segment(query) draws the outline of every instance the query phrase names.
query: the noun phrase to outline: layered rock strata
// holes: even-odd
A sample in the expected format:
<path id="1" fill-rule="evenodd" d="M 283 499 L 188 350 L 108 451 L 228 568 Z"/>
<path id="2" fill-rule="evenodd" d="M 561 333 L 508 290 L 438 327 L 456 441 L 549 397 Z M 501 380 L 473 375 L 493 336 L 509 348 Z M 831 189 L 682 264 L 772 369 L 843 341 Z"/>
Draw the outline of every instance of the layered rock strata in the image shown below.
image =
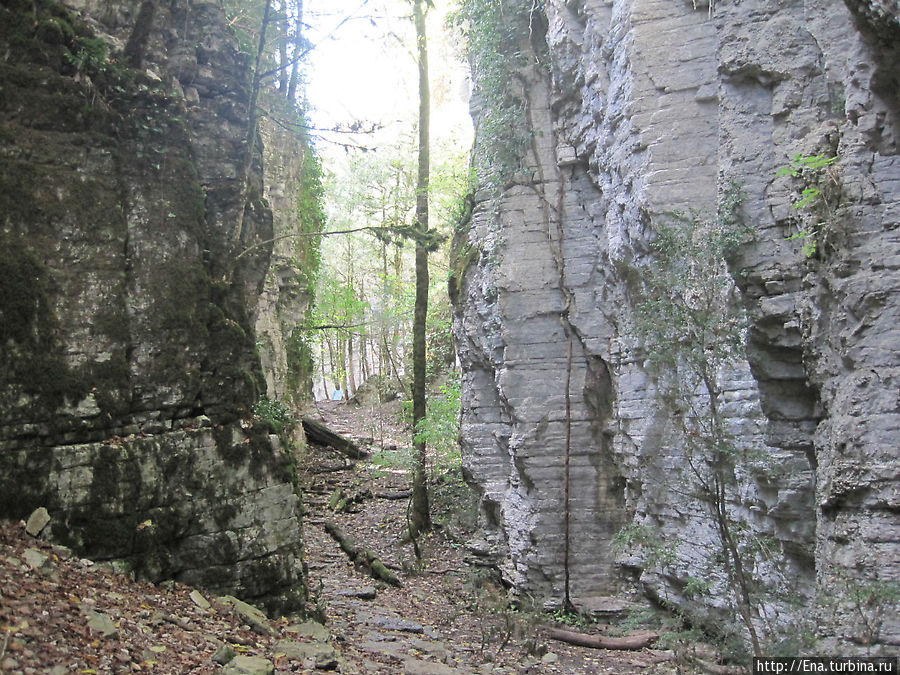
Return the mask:
<path id="1" fill-rule="evenodd" d="M 255 598 L 275 609 L 298 608 L 303 595 L 299 509 L 288 463 L 267 434 L 243 422 L 264 386 L 254 340 L 253 321 L 271 249 L 263 245 L 240 257 L 247 248 L 272 236 L 271 212 L 263 199 L 260 143 L 251 143 L 247 57 L 238 50 L 218 2 L 111 3 L 82 0 L 60 2 L 7 2 L 0 11 L 2 101 L 0 105 L 0 201 L 0 289 L 2 293 L 0 401 L 0 515 L 20 518 L 37 506 L 46 506 L 52 515 L 51 536 L 96 559 L 123 559 L 151 579 L 173 578 Z"/>
<path id="2" fill-rule="evenodd" d="M 735 184 L 741 190 L 740 218 L 754 233 L 730 268 L 748 318 L 746 360 L 719 376 L 729 428 L 760 464 L 736 469 L 726 494 L 729 518 L 745 527 L 744 542 L 766 542 L 766 555 L 747 550 L 758 595 L 753 622 L 773 642 L 786 635 L 819 640 L 820 647 L 846 653 L 875 643 L 889 650 L 900 638 L 890 599 L 898 585 L 897 448 L 900 414 L 897 405 L 898 230 L 897 98 L 896 11 L 882 3 L 677 1 L 625 0 L 547 0 L 544 14 L 524 6 L 511 27 L 528 62 L 512 71 L 529 145 L 520 155 L 522 170 L 498 192 L 479 191 L 469 229 L 460 238 L 460 270 L 453 282 L 457 313 L 455 327 L 464 374 L 462 443 L 466 470 L 481 492 L 485 531 L 504 546 L 507 578 L 521 591 L 553 604 L 591 609 L 598 597 L 636 588 L 713 626 L 733 620 L 736 610 L 711 517 L 686 474 L 689 460 L 674 431 L 681 411 L 666 408 L 634 328 L 641 267 L 654 265 L 650 242 L 669 211 L 692 211 L 710 219 Z M 820 155 L 839 158 L 818 175 L 777 176 L 793 158 Z M 612 538 L 629 530 L 653 532 L 667 557 L 652 560 L 647 545 L 613 546 Z M 822 191 L 815 215 L 792 207 L 814 179 Z M 818 247 L 811 256 L 800 249 L 814 237 Z"/>

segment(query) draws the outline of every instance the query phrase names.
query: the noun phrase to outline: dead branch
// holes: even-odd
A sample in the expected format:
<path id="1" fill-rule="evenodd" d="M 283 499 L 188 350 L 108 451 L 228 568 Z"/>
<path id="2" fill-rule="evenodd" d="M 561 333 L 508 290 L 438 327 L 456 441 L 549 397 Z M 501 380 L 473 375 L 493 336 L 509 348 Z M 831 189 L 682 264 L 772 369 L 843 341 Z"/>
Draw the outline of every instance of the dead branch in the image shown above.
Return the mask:
<path id="1" fill-rule="evenodd" d="M 325 530 L 337 541 L 341 548 L 353 562 L 364 568 L 375 578 L 400 588 L 401 583 L 398 577 L 392 572 L 387 567 L 373 551 L 361 547 L 335 523 L 327 520 L 324 525 Z"/>

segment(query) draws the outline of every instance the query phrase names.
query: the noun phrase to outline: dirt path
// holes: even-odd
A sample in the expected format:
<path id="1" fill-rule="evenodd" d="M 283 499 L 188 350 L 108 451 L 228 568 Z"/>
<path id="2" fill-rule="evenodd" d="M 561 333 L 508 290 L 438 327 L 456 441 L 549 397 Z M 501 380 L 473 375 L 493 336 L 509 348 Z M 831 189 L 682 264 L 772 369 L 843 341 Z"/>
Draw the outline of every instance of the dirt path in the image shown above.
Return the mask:
<path id="1" fill-rule="evenodd" d="M 268 619 L 256 610 L 233 599 L 215 597 L 175 582 L 153 585 L 116 572 L 109 566 L 77 558 L 71 551 L 25 534 L 25 523 L 0 522 L 0 672 L 11 675 L 139 673 L 225 675 L 312 673 L 327 669 L 363 674 L 441 675 L 493 673 L 677 673 L 668 653 L 651 650 L 631 652 L 584 649 L 546 640 L 537 628 L 537 615 L 509 612 L 504 592 L 465 547 L 465 521 L 450 516 L 465 514 L 466 490 L 460 482 L 443 484 L 432 512 L 444 527 L 422 541 L 423 565 L 417 565 L 411 545 L 400 543 L 406 527 L 406 500 L 381 499 L 375 495 L 403 490 L 409 482 L 406 473 L 375 462 L 360 462 L 351 470 L 336 453 L 319 449 L 307 456 L 305 537 L 310 582 L 327 627 L 293 618 Z M 394 424 L 395 411 L 372 411 L 341 405 L 321 407 L 321 417 L 334 428 L 354 436 L 378 434 L 379 445 L 402 448 L 404 433 Z M 334 521 L 360 544 L 373 550 L 400 577 L 402 588 L 377 582 L 353 565 L 323 527 L 326 519 Z M 357 503 L 349 512 L 333 513 L 328 503 L 336 488 L 351 496 L 369 490 L 373 496 Z"/>
<path id="2" fill-rule="evenodd" d="M 351 506 L 348 512 L 334 513 L 328 504 L 336 489 L 346 495 L 395 493 L 409 487 L 409 476 L 401 469 L 384 468 L 384 463 L 359 462 L 352 468 L 335 471 L 344 461 L 336 453 L 312 448 L 308 460 L 305 537 L 311 589 L 317 592 L 335 643 L 342 653 L 341 672 L 362 673 L 452 674 L 457 673 L 657 673 L 676 672 L 664 652 L 649 650 L 629 652 L 584 649 L 544 639 L 533 619 L 506 610 L 503 593 L 477 565 L 460 540 L 462 534 L 451 523 L 422 542 L 423 564 L 417 566 L 412 545 L 402 543 L 406 525 L 407 501 L 371 497 Z M 386 446 L 402 446 L 403 433 L 392 420 L 377 420 L 378 412 L 344 404 L 325 403 L 318 407 L 319 416 L 333 429 L 351 437 L 372 436 L 371 427 L 378 426 Z M 327 519 L 334 522 L 362 546 L 371 549 L 403 580 L 401 589 L 376 581 L 363 570 L 357 569 L 323 527 Z"/>

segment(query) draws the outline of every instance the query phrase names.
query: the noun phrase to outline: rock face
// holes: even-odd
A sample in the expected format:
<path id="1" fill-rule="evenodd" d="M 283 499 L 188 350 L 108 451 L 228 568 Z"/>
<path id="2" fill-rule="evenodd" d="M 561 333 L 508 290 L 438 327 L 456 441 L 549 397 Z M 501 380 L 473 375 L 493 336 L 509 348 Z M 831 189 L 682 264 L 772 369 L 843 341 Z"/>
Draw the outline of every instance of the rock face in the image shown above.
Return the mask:
<path id="1" fill-rule="evenodd" d="M 300 329 L 314 297 L 313 280 L 318 264 L 319 239 L 308 235 L 321 230 L 325 218 L 318 205 L 320 172 L 318 160 L 302 130 L 303 123 L 294 107 L 287 105 L 284 99 L 273 95 L 265 103 L 270 116 L 260 122 L 265 150 L 265 196 L 273 212 L 273 244 L 272 257 L 260 299 L 255 328 L 261 347 L 260 354 L 269 398 L 289 405 L 307 402 L 312 396 L 311 352 Z"/>
<path id="2" fill-rule="evenodd" d="M 519 12 L 506 11 L 506 28 L 527 56 L 510 74 L 528 144 L 520 152 L 520 170 L 498 190 L 477 192 L 469 229 L 458 236 L 458 270 L 450 286 L 456 307 L 455 331 L 464 372 L 462 441 L 466 471 L 481 491 L 484 528 L 507 553 L 506 574 L 519 590 L 553 604 L 588 608 L 596 597 L 637 589 L 714 626 L 734 621 L 735 607 L 710 511 L 695 495 L 685 449 L 674 432 L 686 412 L 667 408 L 634 328 L 641 267 L 655 264 L 650 243 L 667 212 L 693 210 L 712 218 L 733 184 L 740 188 L 739 215 L 755 234 L 729 266 L 748 319 L 745 361 L 719 376 L 729 427 L 762 464 L 735 470 L 726 491 L 729 519 L 744 526 L 741 546 L 755 583 L 754 625 L 767 639 L 816 637 L 819 648 L 850 654 L 875 644 L 888 651 L 900 644 L 900 625 L 891 607 L 900 587 L 897 440 L 900 435 L 898 329 L 900 161 L 898 157 L 897 3 L 753 0 L 707 3 L 684 0 L 547 0 L 542 14 L 524 2 Z M 811 172 L 777 176 L 793 157 L 839 157 L 819 175 L 818 211 L 813 216 L 791 206 L 814 179 Z M 621 536 L 628 532 L 652 532 L 655 546 Z M 815 237 L 818 249 L 808 257 L 800 247 Z M 483 104 L 474 106 L 476 123 L 487 115 Z M 494 142 L 481 131 L 476 147 Z M 810 236 L 788 240 L 800 227 Z"/>
<path id="3" fill-rule="evenodd" d="M 262 431 L 242 421 L 265 387 L 252 330 L 271 248 L 263 245 L 238 258 L 243 250 L 272 236 L 272 215 L 263 197 L 260 143 L 248 150 L 250 86 L 246 56 L 238 51 L 218 1 L 115 3 L 74 0 L 62 2 L 6 2 L 0 12 L 2 100 L 0 104 L 0 302 L 0 517 L 21 517 L 40 505 L 50 510 L 52 536 L 93 558 L 126 560 L 151 579 L 176 578 L 257 599 L 275 609 L 297 607 L 303 596 L 299 510 L 288 463 Z"/>

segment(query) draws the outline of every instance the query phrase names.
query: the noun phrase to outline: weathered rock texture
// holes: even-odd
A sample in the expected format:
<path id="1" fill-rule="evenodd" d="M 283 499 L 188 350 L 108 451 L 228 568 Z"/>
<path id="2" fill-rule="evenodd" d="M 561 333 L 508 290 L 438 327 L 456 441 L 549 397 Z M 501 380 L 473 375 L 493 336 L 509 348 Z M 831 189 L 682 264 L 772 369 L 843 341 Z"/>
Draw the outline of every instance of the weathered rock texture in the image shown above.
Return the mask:
<path id="1" fill-rule="evenodd" d="M 738 470 L 728 490 L 729 514 L 747 525 L 744 542 L 766 542 L 770 557 L 750 556 L 760 598 L 756 608 L 759 631 L 773 640 L 801 637 L 805 627 L 820 640 L 818 648 L 848 653 L 870 642 L 890 652 L 900 643 L 900 627 L 891 596 L 900 585 L 899 334 L 900 305 L 898 111 L 897 6 L 882 2 L 719 0 L 712 5 L 686 0 L 546 0 L 545 16 L 508 11 L 531 63 L 510 74 L 518 89 L 531 146 L 522 149 L 522 171 L 497 194 L 479 193 L 453 285 L 459 353 L 464 368 L 463 443 L 465 468 L 481 492 L 485 527 L 506 546 L 506 574 L 520 590 L 552 603 L 591 608 L 594 598 L 629 589 L 633 577 L 644 592 L 719 626 L 735 617 L 708 508 L 693 497 L 684 454 L 672 431 L 676 411 L 665 409 L 632 328 L 640 267 L 654 264 L 649 244 L 665 212 L 694 209 L 711 215 L 732 182 L 744 192 L 740 212 L 755 234 L 731 268 L 749 319 L 746 363 L 721 377 L 729 423 L 746 447 L 762 456 L 758 467 Z M 795 154 L 839 156 L 827 176 L 829 208 L 816 255 L 808 259 L 788 236 L 809 225 L 792 206 L 805 182 L 775 175 Z M 616 555 L 610 540 L 624 525 L 642 525 L 673 555 L 663 563 L 649 564 L 647 547 L 632 546 Z M 696 595 L 693 580 L 704 580 L 710 590 Z"/>
<path id="2" fill-rule="evenodd" d="M 304 131 L 305 120 L 293 105 L 288 105 L 284 98 L 272 95 L 264 102 L 269 114 L 260 122 L 265 152 L 265 195 L 273 213 L 273 244 L 272 257 L 260 299 L 255 328 L 261 348 L 260 353 L 269 398 L 296 407 L 312 398 L 311 353 L 301 329 L 314 295 L 313 282 L 318 265 L 319 238 L 311 235 L 321 230 L 324 219 L 318 205 L 320 171 L 318 161 Z"/>
<path id="3" fill-rule="evenodd" d="M 176 0 L 169 2 L 114 3 L 79 0 L 63 2 L 6 2 L 0 10 L 0 153 L 0 355 L 0 516 L 20 518 L 39 505 L 50 510 L 52 536 L 97 559 L 125 559 L 149 578 L 175 578 L 256 598 L 274 608 L 296 607 L 302 598 L 301 540 L 298 505 L 288 464 L 266 435 L 241 421 L 265 389 L 252 329 L 271 249 L 263 245 L 238 259 L 239 252 L 272 236 L 272 216 L 263 198 L 260 153 L 247 151 L 249 83 L 246 56 L 237 51 L 219 2 Z"/>

